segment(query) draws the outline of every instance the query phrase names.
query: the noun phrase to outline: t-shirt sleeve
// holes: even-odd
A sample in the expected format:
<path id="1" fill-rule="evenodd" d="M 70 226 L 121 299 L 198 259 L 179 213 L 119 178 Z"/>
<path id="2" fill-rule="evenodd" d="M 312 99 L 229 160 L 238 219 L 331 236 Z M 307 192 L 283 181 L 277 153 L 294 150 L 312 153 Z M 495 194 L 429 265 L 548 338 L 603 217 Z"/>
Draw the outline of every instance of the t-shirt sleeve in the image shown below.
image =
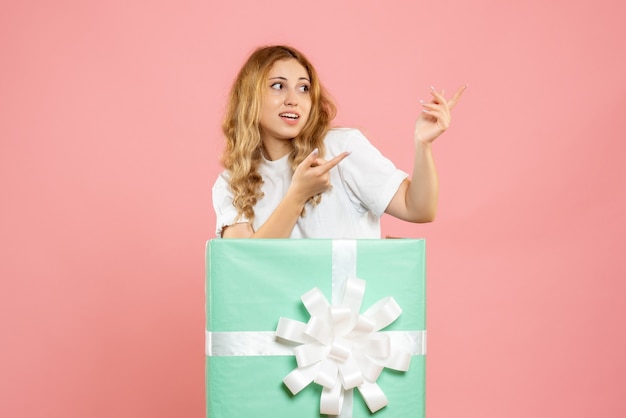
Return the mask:
<path id="1" fill-rule="evenodd" d="M 370 211 L 378 217 L 382 215 L 401 184 L 408 176 L 408 174 L 396 168 L 392 161 L 383 156 L 378 149 L 374 147 L 360 131 L 351 129 L 344 148 L 352 153 L 338 165 L 340 174 L 345 185 L 350 191 L 352 200 L 357 199 L 356 203 L 361 206 L 362 211 Z"/>
<path id="2" fill-rule="evenodd" d="M 212 193 L 213 204 L 216 215 L 216 236 L 221 238 L 224 228 L 235 223 L 241 223 L 248 222 L 248 219 L 243 216 L 243 215 L 235 222 L 238 212 L 233 203 L 233 194 L 228 183 L 228 178 L 226 173 L 221 173 L 213 186 Z"/>

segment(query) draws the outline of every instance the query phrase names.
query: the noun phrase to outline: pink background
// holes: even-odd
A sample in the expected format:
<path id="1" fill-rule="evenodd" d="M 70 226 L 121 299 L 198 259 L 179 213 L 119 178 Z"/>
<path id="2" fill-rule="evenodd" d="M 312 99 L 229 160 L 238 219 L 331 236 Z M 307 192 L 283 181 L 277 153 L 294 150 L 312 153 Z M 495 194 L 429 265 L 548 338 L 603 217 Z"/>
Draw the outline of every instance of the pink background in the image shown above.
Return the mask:
<path id="1" fill-rule="evenodd" d="M 384 220 L 386 234 L 428 239 L 428 417 L 626 417 L 626 339 L 625 194 L 626 112 L 624 1 L 527 0 L 514 3 L 489 0 L 418 2 L 336 0 L 312 2 L 110 1 L 3 2 L 0 9 L 0 166 L 1 180 L 0 228 L 2 259 L 0 266 L 0 415 L 4 417 L 202 417 L 204 413 L 203 364 L 204 245 L 215 229 L 209 190 L 219 169 L 220 123 L 229 85 L 248 53 L 259 44 L 286 42 L 304 50 L 312 59 L 339 106 L 338 124 L 361 128 L 383 152 L 405 170 L 411 169 L 412 130 L 420 99 L 427 99 L 430 84 L 451 92 L 464 82 L 471 86 L 455 110 L 452 129 L 436 142 L 435 152 L 442 186 L 438 220 L 427 226 Z"/>

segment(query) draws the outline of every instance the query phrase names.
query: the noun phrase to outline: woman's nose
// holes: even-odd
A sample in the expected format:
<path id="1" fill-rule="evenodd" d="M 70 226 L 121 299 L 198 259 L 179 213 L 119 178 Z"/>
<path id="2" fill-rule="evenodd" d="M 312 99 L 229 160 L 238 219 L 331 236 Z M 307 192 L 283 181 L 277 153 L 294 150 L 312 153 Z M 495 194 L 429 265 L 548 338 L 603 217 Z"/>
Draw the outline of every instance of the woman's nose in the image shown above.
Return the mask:
<path id="1" fill-rule="evenodd" d="M 297 95 L 295 91 L 291 90 L 288 90 L 286 94 L 284 104 L 288 106 L 297 106 Z"/>

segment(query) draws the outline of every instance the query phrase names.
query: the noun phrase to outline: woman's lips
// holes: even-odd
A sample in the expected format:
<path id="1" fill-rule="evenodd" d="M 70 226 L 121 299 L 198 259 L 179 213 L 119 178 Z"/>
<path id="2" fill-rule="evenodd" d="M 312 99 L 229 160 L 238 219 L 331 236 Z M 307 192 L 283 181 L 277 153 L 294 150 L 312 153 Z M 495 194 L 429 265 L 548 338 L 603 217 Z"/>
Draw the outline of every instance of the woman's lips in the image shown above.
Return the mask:
<path id="1" fill-rule="evenodd" d="M 293 112 L 284 112 L 278 115 L 284 120 L 282 121 L 284 121 L 289 124 L 297 124 L 300 116 L 297 113 Z"/>

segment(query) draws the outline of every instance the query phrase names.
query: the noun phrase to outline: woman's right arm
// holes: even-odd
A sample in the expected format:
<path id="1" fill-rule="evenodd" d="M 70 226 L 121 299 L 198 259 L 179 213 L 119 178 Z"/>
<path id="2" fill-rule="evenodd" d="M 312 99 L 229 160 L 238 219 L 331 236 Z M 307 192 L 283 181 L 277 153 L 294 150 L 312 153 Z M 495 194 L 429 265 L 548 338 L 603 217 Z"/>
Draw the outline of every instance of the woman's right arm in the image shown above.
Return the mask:
<path id="1" fill-rule="evenodd" d="M 294 173 L 291 184 L 281 202 L 267 220 L 258 230 L 254 231 L 249 222 L 235 224 L 225 227 L 222 234 L 222 238 L 289 238 L 294 227 L 305 205 L 309 198 L 325 191 L 330 187 L 330 170 L 350 154 L 345 152 L 328 161 L 318 158 L 318 152 L 316 148 L 308 157 L 299 164 Z"/>
<path id="2" fill-rule="evenodd" d="M 255 232 L 249 222 L 238 223 L 225 227 L 222 234 L 223 238 L 289 238 L 306 201 L 289 194 L 288 192 L 272 214 L 262 226 Z"/>

